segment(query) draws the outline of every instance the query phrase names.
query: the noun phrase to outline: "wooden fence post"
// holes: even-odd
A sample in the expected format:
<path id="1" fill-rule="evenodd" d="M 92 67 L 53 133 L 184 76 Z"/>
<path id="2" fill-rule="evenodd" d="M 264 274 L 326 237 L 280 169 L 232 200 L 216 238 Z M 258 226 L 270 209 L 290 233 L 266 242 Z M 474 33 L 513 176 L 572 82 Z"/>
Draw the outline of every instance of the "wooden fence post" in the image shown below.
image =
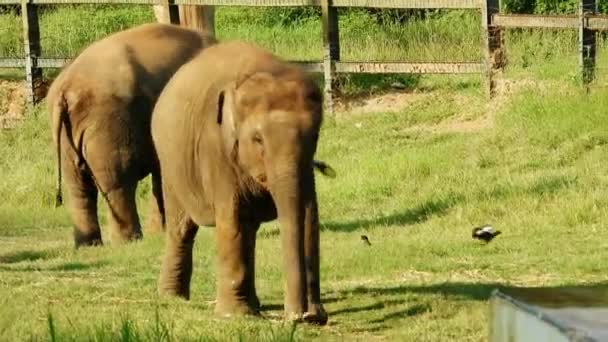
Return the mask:
<path id="1" fill-rule="evenodd" d="M 214 37 L 216 36 L 215 27 L 215 6 L 197 5 L 180 5 L 179 7 L 180 25 L 186 27 L 205 32 Z"/>
<path id="2" fill-rule="evenodd" d="M 323 63 L 324 77 L 324 105 L 326 113 L 333 114 L 334 108 L 334 98 L 337 96 L 338 86 L 335 69 L 335 62 L 340 61 L 339 27 L 337 8 L 333 7 L 332 0 L 322 0 L 321 4 L 322 10 L 322 25 L 324 49 Z"/>
<path id="3" fill-rule="evenodd" d="M 37 6 L 28 2 L 28 0 L 21 0 L 21 13 L 23 26 L 25 61 L 26 83 L 26 101 L 32 105 L 39 101 L 39 93 L 42 83 L 42 69 L 37 67 L 37 60 L 41 55 L 39 23 L 38 19 Z"/>
<path id="4" fill-rule="evenodd" d="M 596 32 L 587 28 L 587 16 L 596 12 L 596 0 L 580 0 L 579 13 L 580 20 L 579 29 L 579 63 L 581 70 L 582 81 L 585 86 L 593 80 L 594 76 L 596 56 Z"/>
<path id="5" fill-rule="evenodd" d="M 180 24 L 179 9 L 178 5 L 175 5 L 175 0 L 161 0 L 159 4 L 153 5 L 153 11 L 157 22 L 165 24 L 171 24 L 178 25 Z"/>
<path id="6" fill-rule="evenodd" d="M 169 16 L 169 22 L 172 24 L 176 25 L 180 25 L 180 19 L 179 6 L 174 3 L 174 1 L 170 1 L 168 6 Z"/>
<path id="7" fill-rule="evenodd" d="M 492 17 L 500 12 L 499 0 L 483 0 L 482 3 L 481 15 L 482 33 L 484 56 L 484 66 L 486 89 L 488 96 L 491 97 L 494 93 L 495 86 L 494 75 L 498 69 L 502 68 L 503 64 L 502 36 L 500 27 L 493 26 Z"/>

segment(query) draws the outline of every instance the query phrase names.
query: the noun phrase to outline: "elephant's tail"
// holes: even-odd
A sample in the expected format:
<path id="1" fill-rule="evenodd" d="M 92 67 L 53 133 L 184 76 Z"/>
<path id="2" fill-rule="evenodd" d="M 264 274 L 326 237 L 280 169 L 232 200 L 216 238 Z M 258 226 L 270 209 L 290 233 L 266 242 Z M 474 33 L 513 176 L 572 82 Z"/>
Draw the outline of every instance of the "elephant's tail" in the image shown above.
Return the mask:
<path id="1" fill-rule="evenodd" d="M 55 207 L 61 206 L 63 202 L 62 191 L 61 187 L 62 181 L 61 154 L 61 135 L 64 124 L 65 126 L 65 121 L 68 114 L 68 109 L 63 93 L 56 101 L 53 105 L 51 114 L 52 120 L 52 130 L 54 134 L 57 161 L 56 168 L 57 173 L 56 184 L 56 188 Z"/>
<path id="2" fill-rule="evenodd" d="M 318 170 L 324 175 L 331 178 L 335 178 L 336 176 L 336 172 L 331 166 L 326 163 L 322 161 L 317 160 L 313 160 L 313 166 Z"/>

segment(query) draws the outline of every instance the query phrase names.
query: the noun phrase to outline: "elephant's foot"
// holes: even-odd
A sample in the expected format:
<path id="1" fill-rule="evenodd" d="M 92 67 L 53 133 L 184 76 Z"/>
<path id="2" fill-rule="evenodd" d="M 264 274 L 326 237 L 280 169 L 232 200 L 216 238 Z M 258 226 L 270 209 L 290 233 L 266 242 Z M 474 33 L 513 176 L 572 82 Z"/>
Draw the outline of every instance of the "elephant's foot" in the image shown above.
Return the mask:
<path id="1" fill-rule="evenodd" d="M 78 230 L 74 230 L 74 236 L 75 248 L 87 247 L 92 246 L 99 246 L 103 245 L 103 243 L 100 231 L 96 231 L 88 233 L 84 233 Z"/>
<path id="2" fill-rule="evenodd" d="M 111 237 L 112 243 L 116 243 L 120 244 L 132 242 L 137 241 L 143 239 L 143 234 L 140 229 L 135 229 L 128 231 L 121 230 L 115 229 Z"/>
<path id="3" fill-rule="evenodd" d="M 250 304 L 255 310 L 259 311 L 261 308 L 261 304 L 259 299 L 257 295 L 253 295 L 253 296 L 250 300 Z"/>
<path id="4" fill-rule="evenodd" d="M 215 313 L 223 317 L 245 316 L 249 315 L 254 316 L 260 316 L 259 307 L 259 301 L 257 297 L 248 301 L 244 299 L 243 300 L 237 299 L 225 299 L 219 298 L 216 305 L 215 309 Z"/>
<path id="5" fill-rule="evenodd" d="M 300 323 L 304 322 L 306 323 L 318 325 L 325 325 L 328 320 L 328 315 L 321 304 L 309 304 L 308 311 L 303 313 L 293 312 L 285 312 L 285 320 Z"/>
<path id="6" fill-rule="evenodd" d="M 161 296 L 176 297 L 186 299 L 184 300 L 189 300 L 190 296 L 189 289 L 183 286 L 177 286 L 164 283 L 161 281 L 158 287 L 158 291 Z"/>
<path id="7" fill-rule="evenodd" d="M 325 325 L 328 320 L 328 315 L 324 308 L 322 304 L 312 304 L 308 303 L 308 310 L 303 316 L 303 321 L 312 324 L 321 325 Z"/>
<path id="8" fill-rule="evenodd" d="M 190 293 L 189 280 L 191 275 L 189 265 L 186 266 L 187 270 L 180 269 L 181 265 L 170 264 L 164 261 L 161 270 L 161 274 L 158 283 L 158 291 L 161 296 L 179 297 L 189 301 L 190 297 Z"/>

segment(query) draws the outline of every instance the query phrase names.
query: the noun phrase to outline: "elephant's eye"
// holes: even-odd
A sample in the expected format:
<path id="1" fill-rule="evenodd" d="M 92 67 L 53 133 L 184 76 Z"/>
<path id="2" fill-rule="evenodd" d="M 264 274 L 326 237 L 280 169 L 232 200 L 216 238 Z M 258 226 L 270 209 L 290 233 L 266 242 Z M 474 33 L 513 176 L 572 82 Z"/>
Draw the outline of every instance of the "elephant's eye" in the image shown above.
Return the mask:
<path id="1" fill-rule="evenodd" d="M 255 132 L 252 137 L 253 142 L 258 144 L 262 144 L 263 142 L 263 140 L 261 134 L 259 132 Z"/>

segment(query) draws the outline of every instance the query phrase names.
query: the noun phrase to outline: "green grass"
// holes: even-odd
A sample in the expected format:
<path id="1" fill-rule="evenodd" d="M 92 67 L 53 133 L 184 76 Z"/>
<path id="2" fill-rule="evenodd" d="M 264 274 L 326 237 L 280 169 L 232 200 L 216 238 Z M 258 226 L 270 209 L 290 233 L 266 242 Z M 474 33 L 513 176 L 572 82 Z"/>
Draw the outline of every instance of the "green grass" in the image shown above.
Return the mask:
<path id="1" fill-rule="evenodd" d="M 529 286 L 606 285 L 608 234 L 604 228 L 608 218 L 608 180 L 605 166 L 608 162 L 608 95 L 601 89 L 587 96 L 569 82 L 528 85 L 489 104 L 477 89 L 454 82 L 439 87 L 424 79 L 419 86 L 429 91 L 412 95 L 410 107 L 396 113 L 344 116 L 324 125 L 318 156 L 338 170 L 338 179 L 318 178 L 321 222 L 322 292 L 331 318 L 328 327 L 291 326 L 281 322 L 282 284 L 278 224 L 267 223 L 259 233 L 257 283 L 266 319 L 221 320 L 213 316 L 215 243 L 212 229 L 202 229 L 197 240 L 191 302 L 156 297 L 156 283 L 163 247 L 163 237 L 148 235 L 141 243 L 73 251 L 69 219 L 64 208 L 52 208 L 54 164 L 46 115 L 41 109 L 31 114 L 18 130 L 0 132 L 0 170 L 0 247 L 0 340 L 84 340 L 269 340 L 358 340 L 379 339 L 417 341 L 486 340 L 489 295 L 496 286 Z M 472 226 L 489 222 L 505 233 L 487 246 L 470 239 Z M 479 120 L 489 114 L 494 118 L 490 127 L 464 132 L 458 130 L 457 122 Z M 143 214 L 150 185 L 146 181 L 138 191 Z M 362 245 L 359 235 L 368 235 L 373 246 Z"/>
<path id="2" fill-rule="evenodd" d="M 202 229 L 196 242 L 192 297 L 190 302 L 156 297 L 156 286 L 163 246 L 163 236 L 147 235 L 141 243 L 73 251 L 70 222 L 65 207 L 53 208 L 54 157 L 44 104 L 31 110 L 16 129 L 0 132 L 0 340 L 94 340 L 99 341 L 180 340 L 252 340 L 273 341 L 321 339 L 330 340 L 482 341 L 487 337 L 488 299 L 493 288 L 501 286 L 606 286 L 608 234 L 604 228 L 608 218 L 608 111 L 606 43 L 600 39 L 598 75 L 589 96 L 577 87 L 576 32 L 524 31 L 505 33 L 508 62 L 500 95 L 488 103 L 479 86 L 479 77 L 345 75 L 341 80 L 347 95 L 374 93 L 399 80 L 409 87 L 408 105 L 402 111 L 326 118 L 317 155 L 338 170 L 338 179 L 317 178 L 322 226 L 322 291 L 331 320 L 326 328 L 295 326 L 281 323 L 282 281 L 279 228 L 275 222 L 267 224 L 259 232 L 257 281 L 266 319 L 223 320 L 213 316 L 215 245 L 212 229 Z M 343 59 L 480 60 L 478 16 L 459 11 L 429 20 L 381 26 L 357 11 L 340 14 Z M 220 38 L 251 40 L 288 58 L 319 59 L 322 53 L 320 25 L 316 19 L 302 19 L 290 25 L 289 12 L 278 11 L 276 17 L 261 14 L 258 9 L 219 10 L 218 31 Z M 64 57 L 75 54 L 90 41 L 125 27 L 153 20 L 149 7 L 66 7 L 41 13 L 44 56 Z M 18 56 L 21 52 L 19 18 L 0 16 L 0 56 Z M 470 239 L 473 226 L 485 223 L 493 224 L 504 233 L 488 246 Z M 144 217 L 150 189 L 148 179 L 138 188 L 138 202 Z M 366 248 L 359 239 L 365 233 L 373 244 Z"/>

